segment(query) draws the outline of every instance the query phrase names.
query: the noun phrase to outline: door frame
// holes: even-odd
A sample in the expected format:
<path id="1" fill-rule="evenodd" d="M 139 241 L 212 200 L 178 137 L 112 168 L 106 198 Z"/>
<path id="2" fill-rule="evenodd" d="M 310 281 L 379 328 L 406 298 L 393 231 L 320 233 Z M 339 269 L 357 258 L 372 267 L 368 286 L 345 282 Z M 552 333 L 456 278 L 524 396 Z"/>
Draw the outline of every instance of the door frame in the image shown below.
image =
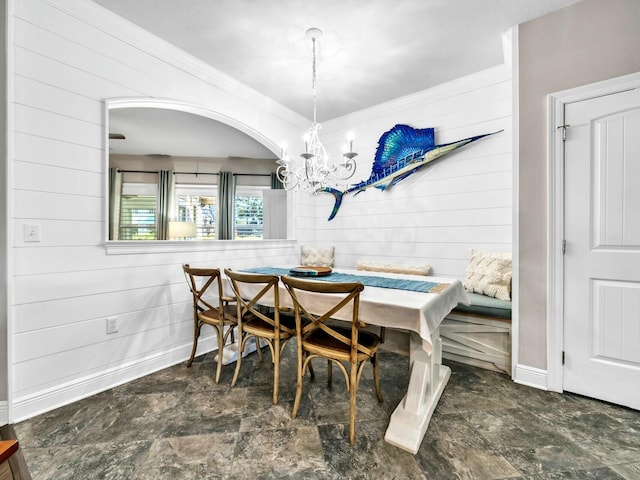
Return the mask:
<path id="1" fill-rule="evenodd" d="M 564 206 L 565 194 L 563 129 L 565 105 L 590 99 L 640 88 L 640 72 L 554 93 L 548 95 L 547 144 L 547 316 L 547 390 L 558 392 L 563 392 L 563 374 L 562 353 L 564 341 L 563 331 L 564 323 L 564 267 L 562 245 L 564 237 Z M 567 137 L 572 133 L 569 125 L 566 130 Z"/>

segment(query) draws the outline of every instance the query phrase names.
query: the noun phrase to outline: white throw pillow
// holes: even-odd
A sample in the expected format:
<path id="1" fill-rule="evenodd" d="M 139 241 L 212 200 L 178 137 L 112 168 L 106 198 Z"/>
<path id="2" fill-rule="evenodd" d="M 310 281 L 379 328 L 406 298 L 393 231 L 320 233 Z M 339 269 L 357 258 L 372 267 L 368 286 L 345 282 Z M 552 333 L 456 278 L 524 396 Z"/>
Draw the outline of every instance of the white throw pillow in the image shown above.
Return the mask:
<path id="1" fill-rule="evenodd" d="M 323 247 L 301 246 L 301 266 L 314 266 L 333 267 L 334 263 L 334 257 L 335 247 Z"/>
<path id="2" fill-rule="evenodd" d="M 466 271 L 466 278 L 464 285 L 467 291 L 477 293 L 507 301 L 511 300 L 512 260 L 511 253 L 491 253 L 478 250 L 471 250 L 471 255 Z"/>
<path id="3" fill-rule="evenodd" d="M 431 271 L 431 265 L 403 265 L 387 263 L 382 263 L 358 261 L 357 266 L 358 270 L 382 272 L 407 274 L 418 275 L 429 275 Z"/>

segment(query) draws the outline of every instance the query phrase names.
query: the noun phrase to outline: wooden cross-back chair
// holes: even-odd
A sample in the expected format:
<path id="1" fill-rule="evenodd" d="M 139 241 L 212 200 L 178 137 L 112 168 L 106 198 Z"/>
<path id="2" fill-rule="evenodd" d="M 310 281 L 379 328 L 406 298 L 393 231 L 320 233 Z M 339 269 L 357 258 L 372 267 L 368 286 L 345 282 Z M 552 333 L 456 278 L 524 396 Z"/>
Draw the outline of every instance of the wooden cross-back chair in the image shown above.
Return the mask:
<path id="1" fill-rule="evenodd" d="M 230 336 L 231 343 L 235 340 L 233 332 L 237 323 L 236 314 L 236 306 L 231 304 L 236 299 L 224 295 L 220 268 L 196 268 L 184 263 L 183 269 L 187 283 L 192 294 L 194 322 L 194 335 L 192 351 L 187 367 L 192 365 L 196 353 L 198 341 L 203 325 L 211 325 L 216 331 L 218 345 L 217 364 L 215 382 L 219 383 L 223 360 L 223 349 Z M 208 291 L 213 286 L 212 290 L 217 289 L 217 293 Z"/>
<path id="2" fill-rule="evenodd" d="M 238 339 L 239 348 L 238 359 L 232 385 L 235 385 L 241 368 L 242 354 L 249 339 L 254 336 L 259 354 L 260 352 L 260 340 L 264 341 L 269 347 L 271 353 L 274 370 L 273 389 L 273 404 L 277 404 L 278 400 L 280 361 L 283 351 L 290 339 L 295 336 L 295 322 L 292 316 L 280 315 L 278 286 L 280 278 L 276 275 L 246 273 L 225 269 L 224 273 L 230 280 L 237 301 Z M 259 307 L 260 303 L 266 304 L 274 310 Z"/>
<path id="3" fill-rule="evenodd" d="M 314 358 L 328 359 L 328 383 L 332 381 L 332 364 L 336 364 L 344 375 L 350 397 L 349 438 L 351 445 L 355 443 L 356 394 L 363 369 L 367 360 L 371 359 L 373 364 L 374 383 L 378 401 L 383 402 L 379 381 L 379 370 L 377 352 L 381 337 L 373 333 L 361 330 L 366 325 L 358 319 L 360 294 L 364 287 L 360 282 L 340 283 L 308 280 L 285 276 L 281 279 L 293 300 L 296 323 L 296 335 L 298 346 L 297 390 L 291 417 L 297 416 L 302 392 L 304 374 Z M 311 311 L 310 298 L 304 293 L 324 294 L 322 305 L 327 305 L 320 314 Z M 340 313 L 342 318 L 348 315 L 350 325 L 343 322 L 328 322 Z M 318 305 L 316 296 L 313 304 Z"/>

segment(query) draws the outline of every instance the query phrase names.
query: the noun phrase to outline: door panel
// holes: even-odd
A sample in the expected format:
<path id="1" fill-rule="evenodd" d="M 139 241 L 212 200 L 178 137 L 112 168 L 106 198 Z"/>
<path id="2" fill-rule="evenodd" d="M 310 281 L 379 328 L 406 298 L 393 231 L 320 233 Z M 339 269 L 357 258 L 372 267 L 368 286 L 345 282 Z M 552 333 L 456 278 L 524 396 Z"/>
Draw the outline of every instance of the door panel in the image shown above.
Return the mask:
<path id="1" fill-rule="evenodd" d="M 640 367 L 640 350 L 637 345 L 640 337 L 640 322 L 636 322 L 640 315 L 640 283 L 616 282 L 595 280 L 592 282 L 593 290 L 592 300 L 593 322 L 591 336 L 593 342 L 591 346 L 592 358 L 597 360 L 633 366 Z"/>
<path id="2" fill-rule="evenodd" d="M 565 105 L 565 123 L 570 125 L 565 146 L 565 235 L 567 250 L 564 259 L 564 340 L 565 362 L 563 373 L 563 386 L 565 390 L 640 409 L 640 91 L 634 90 Z"/>
<path id="3" fill-rule="evenodd" d="M 595 205 L 594 214 L 596 229 L 597 246 L 619 247 L 623 246 L 638 249 L 640 245 L 640 153 L 637 141 L 627 137 L 640 134 L 640 110 L 635 110 L 593 121 L 594 137 L 595 177 Z"/>

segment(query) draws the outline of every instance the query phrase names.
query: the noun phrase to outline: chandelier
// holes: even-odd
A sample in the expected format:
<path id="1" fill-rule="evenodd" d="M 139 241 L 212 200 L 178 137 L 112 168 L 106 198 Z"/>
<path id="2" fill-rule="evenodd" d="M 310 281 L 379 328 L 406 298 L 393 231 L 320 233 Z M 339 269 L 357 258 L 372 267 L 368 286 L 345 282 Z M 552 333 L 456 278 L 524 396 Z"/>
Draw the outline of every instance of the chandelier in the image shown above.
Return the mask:
<path id="1" fill-rule="evenodd" d="M 305 149 L 304 153 L 300 154 L 301 160 L 297 160 L 288 156 L 283 146 L 281 158 L 278 162 L 277 175 L 286 190 L 297 190 L 315 193 L 326 187 L 335 187 L 338 183 L 346 181 L 354 175 L 356 166 L 354 158 L 358 155 L 353 150 L 353 138 L 349 138 L 349 149 L 343 154 L 344 160 L 339 162 L 331 161 L 319 137 L 321 126 L 317 121 L 316 62 L 316 47 L 319 40 L 322 36 L 322 31 L 317 28 L 311 28 L 306 31 L 306 37 L 311 39 L 313 56 L 312 71 L 313 123 L 304 136 Z"/>

